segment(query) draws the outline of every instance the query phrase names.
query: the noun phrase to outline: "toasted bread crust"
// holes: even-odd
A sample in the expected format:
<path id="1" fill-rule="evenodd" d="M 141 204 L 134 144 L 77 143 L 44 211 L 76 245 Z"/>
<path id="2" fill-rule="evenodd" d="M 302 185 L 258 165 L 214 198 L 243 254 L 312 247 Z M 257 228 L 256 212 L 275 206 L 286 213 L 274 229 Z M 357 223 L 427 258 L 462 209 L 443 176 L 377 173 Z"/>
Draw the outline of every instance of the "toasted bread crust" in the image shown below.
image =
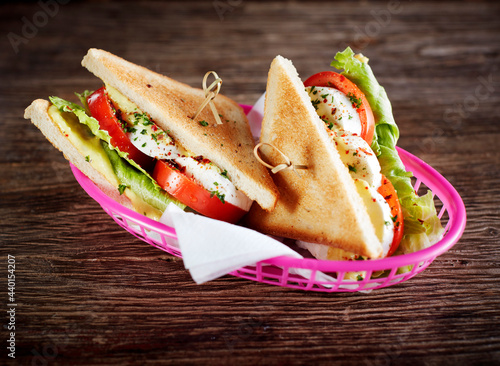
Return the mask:
<path id="1" fill-rule="evenodd" d="M 184 147 L 198 155 L 202 155 L 223 169 L 227 170 L 228 174 L 235 186 L 266 210 L 272 210 L 276 204 L 278 192 L 267 170 L 257 162 L 253 154 L 254 142 L 246 117 L 241 107 L 227 97 L 219 94 L 214 100 L 218 113 L 222 114 L 223 125 L 217 125 L 210 108 L 205 108 L 195 122 L 191 119 L 205 98 L 203 90 L 192 87 L 129 62 L 104 50 L 90 49 L 81 64 L 107 84 L 117 89 L 141 109 L 149 114 L 154 121 Z M 208 122 L 208 126 L 203 126 L 198 122 L 203 120 Z M 203 76 L 200 74 L 200 83 Z"/>
<path id="2" fill-rule="evenodd" d="M 114 200 L 127 207 L 132 208 L 130 200 L 124 195 L 120 195 L 112 177 L 107 177 L 93 167 L 92 163 L 87 162 L 76 146 L 75 146 L 65 137 L 63 133 L 53 121 L 48 112 L 51 103 L 45 100 L 37 99 L 28 106 L 25 111 L 24 118 L 30 120 L 43 134 L 52 144 L 56 148 L 63 153 L 64 157 L 88 177 L 108 196 Z"/>
<path id="3" fill-rule="evenodd" d="M 366 209 L 346 168 L 343 164 L 337 151 L 328 136 L 323 123 L 316 113 L 293 64 L 279 55 L 272 63 L 268 78 L 265 109 L 260 140 L 275 146 L 287 155 L 293 163 L 308 165 L 308 170 L 300 170 L 300 176 L 291 170 L 278 172 L 273 178 L 280 191 L 280 197 L 273 213 L 266 212 L 254 205 L 245 220 L 249 226 L 269 234 L 337 247 L 372 258 L 379 258 L 382 253 L 382 246 L 377 238 Z M 271 149 L 262 149 L 265 159 L 276 164 L 281 162 L 278 154 Z"/>

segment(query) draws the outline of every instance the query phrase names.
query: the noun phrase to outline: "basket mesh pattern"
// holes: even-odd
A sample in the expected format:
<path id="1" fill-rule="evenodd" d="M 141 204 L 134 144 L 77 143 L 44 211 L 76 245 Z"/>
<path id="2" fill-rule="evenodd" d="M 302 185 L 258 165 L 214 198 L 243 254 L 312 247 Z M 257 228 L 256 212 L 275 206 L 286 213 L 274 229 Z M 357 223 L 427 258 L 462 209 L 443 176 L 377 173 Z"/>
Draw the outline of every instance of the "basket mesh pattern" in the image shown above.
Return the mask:
<path id="1" fill-rule="evenodd" d="M 407 169 L 414 173 L 414 189 L 421 195 L 429 189 L 433 192 L 435 204 L 445 230 L 442 240 L 430 247 L 419 252 L 371 261 L 327 261 L 312 259 L 299 259 L 283 257 L 272 258 L 234 271 L 229 274 L 239 277 L 268 284 L 310 291 L 329 292 L 345 292 L 368 291 L 393 285 L 408 280 L 427 268 L 437 256 L 449 249 L 456 243 L 462 234 L 465 226 L 465 210 L 462 200 L 454 188 L 443 177 L 427 164 L 402 149 L 397 149 Z M 84 175 L 75 167 L 71 166 L 76 179 L 88 194 L 98 202 L 117 224 L 138 238 L 175 256 L 181 257 L 174 229 L 143 216 L 117 203 L 105 195 Z M 353 278 L 352 272 L 364 272 L 364 279 Z M 403 266 L 406 270 L 402 271 Z"/>

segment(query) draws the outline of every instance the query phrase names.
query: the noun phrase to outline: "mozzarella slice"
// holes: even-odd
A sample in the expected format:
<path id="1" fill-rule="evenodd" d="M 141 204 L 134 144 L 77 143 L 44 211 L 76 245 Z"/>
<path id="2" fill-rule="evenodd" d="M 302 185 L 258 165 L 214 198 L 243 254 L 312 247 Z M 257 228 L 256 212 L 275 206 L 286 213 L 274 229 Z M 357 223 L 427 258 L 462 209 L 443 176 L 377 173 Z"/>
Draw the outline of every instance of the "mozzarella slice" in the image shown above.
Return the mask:
<path id="1" fill-rule="evenodd" d="M 349 131 L 360 136 L 362 128 L 360 117 L 349 98 L 342 92 L 332 87 L 311 87 L 306 88 L 317 113 L 331 130 L 344 130 Z"/>
<path id="2" fill-rule="evenodd" d="M 353 178 L 362 179 L 366 181 L 371 186 L 376 189 L 380 188 L 382 177 L 380 164 L 375 154 L 371 149 L 367 142 L 359 136 L 347 131 L 328 131 L 339 152 L 341 159 L 346 167 L 348 167 L 350 173 Z"/>
<path id="3" fill-rule="evenodd" d="M 146 155 L 159 159 L 173 160 L 179 165 L 185 168 L 185 172 L 187 176 L 209 191 L 217 193 L 219 197 L 223 197 L 224 201 L 232 204 L 248 212 L 253 201 L 248 198 L 244 193 L 238 190 L 230 180 L 226 176 L 221 174 L 222 170 L 210 162 L 198 159 L 191 153 L 175 142 L 166 132 L 161 129 L 152 121 L 125 98 L 121 97 L 116 90 L 110 88 L 110 93 L 115 98 L 114 102 L 120 105 L 122 119 L 128 123 L 128 131 L 127 135 L 134 146 Z"/>
<path id="4" fill-rule="evenodd" d="M 130 130 L 132 131 L 127 134 L 133 145 L 146 155 L 159 159 L 173 159 L 185 154 L 187 154 L 187 152 L 174 142 L 170 136 L 154 125 L 148 125 L 138 124 Z"/>
<path id="5" fill-rule="evenodd" d="M 248 198 L 243 192 L 239 191 L 227 177 L 221 174 L 222 172 L 219 168 L 210 162 L 194 158 L 190 153 L 180 146 L 158 127 L 144 126 L 138 124 L 133 132 L 128 133 L 130 139 L 133 145 L 146 155 L 160 159 L 173 160 L 179 165 L 185 168 L 185 173 L 187 177 L 192 179 L 210 192 L 215 192 L 224 197 L 224 201 L 228 202 L 248 212 L 253 201 Z"/>
<path id="6" fill-rule="evenodd" d="M 210 192 L 218 192 L 219 194 L 224 196 L 224 200 L 246 211 L 249 210 L 253 202 L 243 192 L 239 191 L 229 179 L 224 175 L 222 175 L 220 169 L 213 164 L 200 162 L 191 157 L 181 157 L 174 159 L 178 164 L 185 167 L 185 175 L 194 180 Z"/>
<path id="7" fill-rule="evenodd" d="M 394 224 L 392 218 L 390 206 L 381 194 L 379 193 L 365 181 L 361 179 L 353 179 L 358 192 L 362 199 L 366 207 L 377 236 L 383 247 L 383 257 L 386 257 L 394 237 Z"/>

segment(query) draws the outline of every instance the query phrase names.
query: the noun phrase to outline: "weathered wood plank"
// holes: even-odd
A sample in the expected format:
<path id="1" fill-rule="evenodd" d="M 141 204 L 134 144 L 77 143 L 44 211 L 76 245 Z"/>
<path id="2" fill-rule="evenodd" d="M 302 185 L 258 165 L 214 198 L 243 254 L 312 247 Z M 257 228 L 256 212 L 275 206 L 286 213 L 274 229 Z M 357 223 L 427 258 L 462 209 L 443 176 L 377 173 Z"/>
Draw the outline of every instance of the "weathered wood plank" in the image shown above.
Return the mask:
<path id="1" fill-rule="evenodd" d="M 41 10 L 39 2 L 0 4 L 0 28 L 3 34 L 0 58 L 0 125 L 0 255 L 3 264 L 8 253 L 16 256 L 17 327 L 16 334 L 16 360 L 21 364 L 232 364 L 402 364 L 496 364 L 500 359 L 500 289 L 499 282 L 500 154 L 497 147 L 500 136 L 500 80 L 498 76 L 500 48 L 500 6 L 495 2 L 429 2 L 401 1 L 397 12 L 390 12 L 389 2 L 339 2 L 219 1 L 234 7 L 220 18 L 211 2 L 96 2 L 70 2 L 63 6 L 15 53 L 6 35 L 12 32 L 22 36 L 23 17 L 30 20 Z M 403 284 L 365 294 L 322 294 L 283 289 L 227 276 L 202 286 L 195 285 L 180 260 L 137 240 L 115 224 L 79 186 L 64 159 L 29 122 L 22 119 L 23 110 L 33 99 L 53 95 L 73 99 L 73 92 L 96 88 L 101 84 L 79 64 L 88 47 L 99 47 L 196 86 L 207 69 L 215 69 L 224 79 L 223 92 L 241 103 L 251 104 L 264 92 L 269 63 L 277 53 L 292 59 L 303 77 L 327 69 L 334 53 L 349 44 L 367 55 L 377 76 L 389 94 L 401 133 L 400 146 L 424 159 L 444 175 L 459 190 L 468 210 L 468 228 L 457 246 L 440 257 L 423 273 Z M 7 288 L 5 264 L 1 281 L 5 295 Z M 10 360 L 2 353 L 2 363 Z"/>

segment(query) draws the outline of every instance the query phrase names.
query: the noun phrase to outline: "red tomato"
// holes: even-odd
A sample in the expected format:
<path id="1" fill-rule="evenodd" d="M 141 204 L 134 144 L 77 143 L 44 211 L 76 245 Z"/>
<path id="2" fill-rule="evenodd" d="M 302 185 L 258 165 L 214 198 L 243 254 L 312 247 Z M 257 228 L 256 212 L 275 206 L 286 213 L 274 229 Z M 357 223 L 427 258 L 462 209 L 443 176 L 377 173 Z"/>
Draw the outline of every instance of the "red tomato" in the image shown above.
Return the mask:
<path id="1" fill-rule="evenodd" d="M 397 249 L 403 236 L 404 226 L 403 216 L 401 206 L 396 192 L 391 182 L 382 174 L 382 184 L 377 190 L 384 198 L 388 203 L 391 209 L 391 214 L 394 219 L 394 237 L 387 256 L 391 256 Z"/>
<path id="2" fill-rule="evenodd" d="M 184 204 L 196 211 L 211 218 L 233 223 L 238 222 L 246 212 L 242 209 L 228 202 L 223 203 L 218 197 L 214 195 L 203 187 L 196 183 L 164 160 L 158 160 L 154 168 L 153 177 L 164 190 Z"/>
<path id="3" fill-rule="evenodd" d="M 99 122 L 100 128 L 107 131 L 111 137 L 110 141 L 112 145 L 121 151 L 129 154 L 128 157 L 145 169 L 149 169 L 153 167 L 154 159 L 146 155 L 136 148 L 131 142 L 124 130 L 121 123 L 116 116 L 116 114 L 108 98 L 104 87 L 102 87 L 89 96 L 88 95 L 87 101 L 91 115 Z"/>
<path id="4" fill-rule="evenodd" d="M 373 113 L 365 95 L 356 85 L 344 76 L 335 72 L 329 71 L 325 71 L 313 75 L 304 82 L 305 87 L 311 86 L 324 87 L 333 87 L 342 92 L 352 100 L 362 101 L 358 103 L 353 102 L 353 107 L 356 108 L 360 118 L 361 124 L 361 136 L 370 146 L 373 139 L 375 125 L 375 121 Z"/>

